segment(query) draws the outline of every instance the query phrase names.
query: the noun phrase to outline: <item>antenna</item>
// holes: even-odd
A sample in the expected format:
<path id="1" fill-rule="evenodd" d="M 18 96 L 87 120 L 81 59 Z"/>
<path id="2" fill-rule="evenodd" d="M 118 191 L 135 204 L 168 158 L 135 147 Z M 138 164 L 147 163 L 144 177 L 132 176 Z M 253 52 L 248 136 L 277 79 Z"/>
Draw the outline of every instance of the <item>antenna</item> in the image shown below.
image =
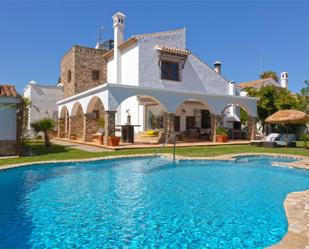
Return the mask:
<path id="1" fill-rule="evenodd" d="M 103 37 L 104 27 L 102 26 L 99 30 L 99 44 L 101 45 L 103 42 Z"/>
<path id="2" fill-rule="evenodd" d="M 104 26 L 100 27 L 99 31 L 98 40 L 96 47 L 98 49 L 102 49 L 103 39 L 103 35 L 104 27 L 102 27 Z"/>

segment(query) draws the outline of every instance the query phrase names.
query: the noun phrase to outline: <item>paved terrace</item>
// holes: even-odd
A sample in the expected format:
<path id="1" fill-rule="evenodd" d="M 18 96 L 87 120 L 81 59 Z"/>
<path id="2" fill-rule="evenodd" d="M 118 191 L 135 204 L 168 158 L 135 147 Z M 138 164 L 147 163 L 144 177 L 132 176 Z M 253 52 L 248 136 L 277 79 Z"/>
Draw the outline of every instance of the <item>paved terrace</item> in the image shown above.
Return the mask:
<path id="1" fill-rule="evenodd" d="M 118 150 L 131 149 L 154 148 L 158 148 L 162 146 L 162 144 L 136 143 L 132 144 L 128 143 L 120 143 L 120 145 L 114 147 L 105 145 L 101 145 L 96 142 L 85 142 L 81 140 L 72 140 L 65 138 L 60 138 L 56 137 L 52 139 L 52 143 L 62 145 L 68 145 L 71 147 L 82 150 L 93 152 L 108 150 Z M 223 143 L 207 141 L 189 142 L 177 142 L 177 147 L 191 147 L 208 146 L 231 145 L 237 145 L 250 144 L 251 142 L 247 140 L 235 140 L 226 142 Z M 173 144 L 166 144 L 165 148 L 166 147 L 173 147 Z"/>

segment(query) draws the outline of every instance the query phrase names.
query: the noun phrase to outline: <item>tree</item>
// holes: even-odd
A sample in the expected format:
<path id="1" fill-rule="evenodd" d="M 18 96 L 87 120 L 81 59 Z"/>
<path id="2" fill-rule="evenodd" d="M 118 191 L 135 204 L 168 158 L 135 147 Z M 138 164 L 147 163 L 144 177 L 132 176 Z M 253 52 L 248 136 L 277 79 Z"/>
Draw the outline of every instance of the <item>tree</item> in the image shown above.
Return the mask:
<path id="1" fill-rule="evenodd" d="M 266 127 L 265 120 L 266 118 L 279 110 L 288 109 L 294 109 L 301 110 L 303 105 L 303 98 L 298 94 L 293 94 L 288 90 L 284 88 L 279 88 L 272 85 L 262 86 L 260 89 L 249 88 L 245 89 L 248 94 L 248 96 L 260 98 L 259 99 L 257 106 L 258 117 L 261 122 L 264 132 Z"/>
<path id="2" fill-rule="evenodd" d="M 265 71 L 260 74 L 260 79 L 264 79 L 271 78 L 275 80 L 277 82 L 279 82 L 279 78 L 276 72 L 269 70 L 270 71 Z"/>
<path id="3" fill-rule="evenodd" d="M 305 80 L 304 82 L 305 86 L 301 89 L 301 96 L 303 101 L 302 110 L 308 114 L 309 114 L 309 80 Z"/>
<path id="4" fill-rule="evenodd" d="M 33 128 L 36 133 L 42 132 L 44 133 L 45 147 L 50 147 L 51 145 L 50 140 L 49 142 L 49 137 L 48 132 L 52 131 L 55 125 L 54 120 L 50 118 L 44 118 L 32 123 L 31 122 L 31 127 Z"/>

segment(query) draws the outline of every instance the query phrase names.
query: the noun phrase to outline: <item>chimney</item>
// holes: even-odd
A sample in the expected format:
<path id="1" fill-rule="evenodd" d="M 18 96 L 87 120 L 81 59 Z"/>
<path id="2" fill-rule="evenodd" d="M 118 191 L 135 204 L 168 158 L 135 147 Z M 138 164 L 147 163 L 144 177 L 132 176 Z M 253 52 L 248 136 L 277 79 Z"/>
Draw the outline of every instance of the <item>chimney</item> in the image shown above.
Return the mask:
<path id="1" fill-rule="evenodd" d="M 281 73 L 280 74 L 280 83 L 281 87 L 288 89 L 288 74 L 287 72 L 283 72 Z"/>
<path id="2" fill-rule="evenodd" d="M 118 12 L 111 18 L 113 19 L 114 37 L 114 59 L 115 71 L 114 69 L 115 75 L 115 79 L 116 83 L 121 83 L 121 53 L 119 49 L 119 47 L 124 41 L 125 16 L 126 17 L 123 13 L 119 12 Z"/>
<path id="3" fill-rule="evenodd" d="M 216 61 L 214 64 L 214 71 L 219 74 L 221 75 L 221 62 L 220 61 Z"/>

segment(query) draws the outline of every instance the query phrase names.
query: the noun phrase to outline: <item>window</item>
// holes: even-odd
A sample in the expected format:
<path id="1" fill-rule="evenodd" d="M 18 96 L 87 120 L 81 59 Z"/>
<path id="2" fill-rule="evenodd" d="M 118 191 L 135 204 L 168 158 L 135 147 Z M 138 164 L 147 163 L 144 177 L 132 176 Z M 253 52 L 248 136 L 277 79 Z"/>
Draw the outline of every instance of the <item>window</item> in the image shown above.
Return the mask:
<path id="1" fill-rule="evenodd" d="M 179 63 L 175 62 L 166 61 L 162 61 L 161 64 L 161 79 L 165 79 L 170 80 L 179 81 Z"/>
<path id="2" fill-rule="evenodd" d="M 100 74 L 99 70 L 92 70 L 92 80 L 99 80 L 100 76 Z"/>
<path id="3" fill-rule="evenodd" d="M 71 70 L 68 70 L 67 75 L 67 81 L 70 82 L 71 82 L 72 75 Z"/>

